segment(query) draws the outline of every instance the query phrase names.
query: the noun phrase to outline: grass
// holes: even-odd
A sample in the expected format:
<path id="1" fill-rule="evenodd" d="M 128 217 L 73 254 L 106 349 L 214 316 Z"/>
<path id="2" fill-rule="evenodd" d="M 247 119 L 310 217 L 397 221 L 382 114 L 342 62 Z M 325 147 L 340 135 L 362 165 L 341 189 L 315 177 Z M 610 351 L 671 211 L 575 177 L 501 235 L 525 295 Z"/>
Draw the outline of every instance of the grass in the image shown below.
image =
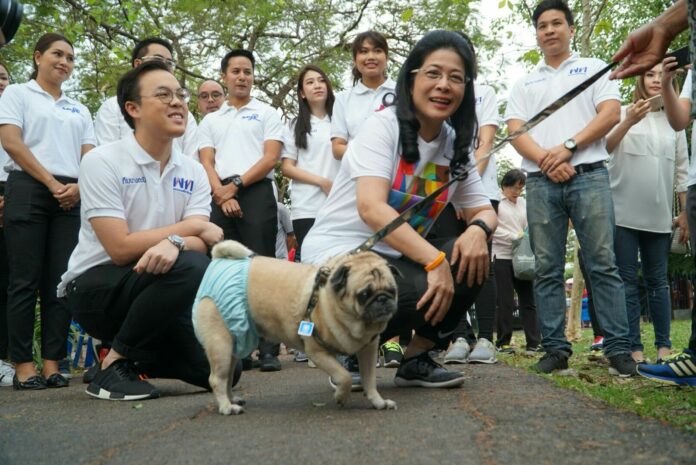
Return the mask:
<path id="1" fill-rule="evenodd" d="M 603 357 L 599 359 L 590 356 L 589 349 L 593 337 L 591 329 L 584 329 L 582 338 L 573 344 L 573 355 L 568 362 L 573 374 L 568 376 L 550 375 L 538 375 L 549 378 L 559 387 L 577 391 L 592 398 L 601 400 L 615 407 L 636 413 L 641 416 L 655 418 L 691 432 L 696 432 L 696 388 L 683 387 L 661 384 L 638 376 L 628 379 L 621 379 L 608 374 L 608 363 Z M 671 329 L 673 349 L 686 348 L 690 333 L 690 321 L 673 321 Z M 537 361 L 538 357 L 527 356 L 522 352 L 512 355 L 498 353 L 498 358 L 505 363 L 530 370 L 532 365 Z M 653 345 L 654 339 L 652 324 L 641 324 L 641 338 L 645 348 L 645 356 L 652 360 L 656 360 L 656 350 Z M 524 335 L 516 332 L 517 347 L 523 347 Z"/>

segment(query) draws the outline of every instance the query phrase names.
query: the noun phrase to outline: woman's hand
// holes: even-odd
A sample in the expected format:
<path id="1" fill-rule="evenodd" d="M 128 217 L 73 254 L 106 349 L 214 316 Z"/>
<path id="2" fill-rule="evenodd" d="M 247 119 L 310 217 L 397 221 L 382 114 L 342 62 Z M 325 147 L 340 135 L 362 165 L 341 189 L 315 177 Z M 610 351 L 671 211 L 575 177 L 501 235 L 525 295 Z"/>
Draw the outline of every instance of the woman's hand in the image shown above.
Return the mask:
<path id="1" fill-rule="evenodd" d="M 686 211 L 682 211 L 673 221 L 673 227 L 679 227 L 681 234 L 679 240 L 680 243 L 688 243 L 689 239 L 689 230 L 688 223 L 686 215 Z"/>
<path id="2" fill-rule="evenodd" d="M 454 294 L 454 287 L 450 267 L 448 262 L 445 258 L 437 267 L 427 273 L 427 281 L 428 287 L 426 291 L 418 302 L 416 308 L 420 310 L 428 301 L 431 301 L 430 305 L 424 316 L 425 321 L 429 321 L 434 326 L 443 320 L 450 308 Z"/>
<path id="3" fill-rule="evenodd" d="M 328 196 L 331 190 L 332 186 L 332 181 L 326 178 L 323 178 L 323 179 L 319 186 L 324 193 Z"/>
<path id="4" fill-rule="evenodd" d="M 634 125 L 643 119 L 650 111 L 651 103 L 645 100 L 640 99 L 634 103 L 629 105 L 626 110 L 626 120 L 629 124 Z"/>
<path id="5" fill-rule="evenodd" d="M 455 241 L 452 253 L 452 262 L 453 266 L 459 262 L 456 278 L 457 283 L 461 282 L 465 273 L 467 274 L 467 287 L 473 287 L 474 283 L 481 285 L 488 278 L 490 262 L 488 251 L 486 232 L 481 228 L 475 225 L 470 225 L 460 237 Z"/>
<path id="6" fill-rule="evenodd" d="M 71 183 L 65 184 L 62 188 L 53 193 L 54 198 L 58 201 L 60 206 L 63 210 L 68 211 L 73 208 L 80 200 L 80 196 L 79 187 L 77 183 Z"/>

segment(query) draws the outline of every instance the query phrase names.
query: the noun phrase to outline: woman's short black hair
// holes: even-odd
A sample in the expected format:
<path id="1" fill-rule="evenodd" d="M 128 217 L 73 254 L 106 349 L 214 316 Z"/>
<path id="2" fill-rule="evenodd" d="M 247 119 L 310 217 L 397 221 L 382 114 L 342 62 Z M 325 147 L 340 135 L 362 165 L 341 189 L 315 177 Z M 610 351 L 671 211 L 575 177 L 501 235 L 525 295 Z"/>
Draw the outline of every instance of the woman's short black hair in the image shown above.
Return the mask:
<path id="1" fill-rule="evenodd" d="M 171 70 L 165 62 L 158 60 L 150 60 L 142 63 L 124 74 L 120 79 L 117 86 L 117 101 L 122 114 L 125 120 L 131 129 L 135 129 L 133 118 L 127 112 L 125 107 L 126 101 L 139 102 L 141 97 L 139 83 L 141 76 L 155 70 L 162 70 L 171 73 Z"/>
<path id="2" fill-rule="evenodd" d="M 524 186 L 526 183 L 526 175 L 522 170 L 518 169 L 512 169 L 503 176 L 501 183 L 501 187 L 513 187 L 520 183 Z"/>
<path id="3" fill-rule="evenodd" d="M 473 53 L 468 43 L 459 33 L 443 30 L 436 30 L 428 33 L 418 41 L 406 59 L 400 71 L 396 86 L 396 114 L 399 122 L 400 138 L 403 158 L 410 163 L 417 162 L 420 158 L 417 141 L 420 124 L 417 118 L 411 94 L 415 77 L 412 71 L 420 68 L 428 55 L 440 49 L 450 49 L 459 55 L 464 65 L 466 77 L 470 78 L 466 84 L 463 100 L 448 122 L 455 132 L 454 153 L 450 163 L 452 170 L 462 167 L 469 162 L 469 153 L 473 148 L 478 126 L 475 110 L 475 97 L 473 77 L 475 74 Z"/>

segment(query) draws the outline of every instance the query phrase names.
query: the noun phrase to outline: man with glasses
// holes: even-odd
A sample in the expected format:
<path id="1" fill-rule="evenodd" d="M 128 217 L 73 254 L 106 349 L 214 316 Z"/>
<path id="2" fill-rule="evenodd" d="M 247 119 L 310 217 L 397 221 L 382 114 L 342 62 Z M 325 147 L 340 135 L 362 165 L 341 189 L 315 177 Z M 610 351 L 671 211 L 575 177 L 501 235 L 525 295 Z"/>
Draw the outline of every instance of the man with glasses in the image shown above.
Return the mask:
<path id="1" fill-rule="evenodd" d="M 218 82 L 211 80 L 206 80 L 199 86 L 197 97 L 198 97 L 197 102 L 198 109 L 202 118 L 208 114 L 219 110 L 223 103 L 225 97 L 224 90 Z"/>
<path id="2" fill-rule="evenodd" d="M 275 250 L 277 227 L 277 205 L 273 188 L 274 168 L 280 157 L 284 129 L 278 113 L 274 108 L 252 97 L 251 92 L 254 81 L 254 56 L 249 50 L 235 49 L 226 54 L 221 63 L 221 77 L 228 90 L 228 98 L 219 111 L 206 115 L 198 130 L 200 160 L 206 170 L 213 194 L 211 221 L 223 228 L 225 238 L 239 241 L 259 255 L 275 257 Z M 261 371 L 277 371 L 282 369 L 277 357 L 279 345 L 263 341 L 259 344 Z"/>
<path id="3" fill-rule="evenodd" d="M 126 122 L 119 108 L 116 97 L 114 96 L 106 100 L 99 109 L 95 118 L 95 134 L 99 145 L 122 139 L 133 131 Z M 173 48 L 170 42 L 162 38 L 150 37 L 139 41 L 132 51 L 131 62 L 133 69 L 144 62 L 155 60 L 165 63 L 172 74 L 176 67 L 176 63 L 173 59 Z M 182 136 L 175 139 L 175 143 L 184 154 L 197 160 L 197 150 L 196 133 L 197 125 L 195 119 L 189 114 L 186 130 Z"/>
<path id="4" fill-rule="evenodd" d="M 634 375 L 636 366 L 630 354 L 624 287 L 616 265 L 614 251 L 614 208 L 605 161 L 608 157 L 605 146 L 605 136 L 620 119 L 620 94 L 618 85 L 605 76 L 536 127 L 513 141 L 513 145 L 523 158 L 522 168 L 528 172 L 527 189 L 527 215 L 531 242 L 535 257 L 535 295 L 545 356 L 534 366 L 536 370 L 545 373 L 568 368 L 568 358 L 572 354 L 571 345 L 563 334 L 566 316 L 564 282 L 565 247 L 569 218 L 573 222 L 582 250 L 599 322 L 605 333 L 604 352 L 609 361 L 611 374 L 626 377 Z M 545 0 L 537 5 L 533 14 L 537 42 L 545 58 L 534 71 L 517 82 L 511 90 L 505 116 L 510 134 L 515 131 L 542 109 L 606 65 L 599 59 L 580 57 L 571 53 L 570 43 L 575 31 L 572 13 L 563 0 Z"/>
<path id="5" fill-rule="evenodd" d="M 80 165 L 82 216 L 78 244 L 72 254 L 58 289 L 58 296 L 67 298 L 67 304 L 74 318 L 93 336 L 112 341 L 111 347 L 86 391 L 92 397 L 109 400 L 135 400 L 158 397 L 160 392 L 145 380 L 145 376 L 178 379 L 208 389 L 209 364 L 192 328 L 191 309 L 197 289 L 209 262 L 208 248 L 222 239 L 222 229 L 209 221 L 211 196 L 206 174 L 200 164 L 183 155 L 174 140 L 184 134 L 189 114 L 186 106 L 189 96 L 161 60 L 144 62 L 124 75 L 118 83 L 117 98 L 123 117 L 134 132 L 128 133 L 121 140 L 97 147 Z"/>

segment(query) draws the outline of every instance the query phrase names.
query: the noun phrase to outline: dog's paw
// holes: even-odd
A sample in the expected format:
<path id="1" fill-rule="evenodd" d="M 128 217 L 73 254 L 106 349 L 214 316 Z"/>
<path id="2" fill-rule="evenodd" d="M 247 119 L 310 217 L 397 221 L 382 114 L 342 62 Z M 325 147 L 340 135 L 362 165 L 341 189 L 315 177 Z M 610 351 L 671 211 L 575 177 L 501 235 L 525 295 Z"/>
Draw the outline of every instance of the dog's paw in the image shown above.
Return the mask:
<path id="1" fill-rule="evenodd" d="M 246 403 L 245 399 L 240 396 L 234 395 L 231 400 L 232 404 L 235 404 L 240 406 L 244 406 Z"/>
<path id="2" fill-rule="evenodd" d="M 347 404 L 350 395 L 350 391 L 344 391 L 340 389 L 336 389 L 334 393 L 334 398 L 339 405 L 343 407 Z"/>
<path id="3" fill-rule="evenodd" d="M 219 413 L 222 415 L 236 415 L 244 413 L 244 409 L 242 406 L 235 404 L 229 403 L 231 404 L 225 405 L 220 405 L 219 408 Z"/>
<path id="4" fill-rule="evenodd" d="M 382 410 L 397 410 L 397 403 L 389 399 L 384 399 L 380 398 L 378 399 L 371 400 L 372 404 L 375 409 Z"/>

